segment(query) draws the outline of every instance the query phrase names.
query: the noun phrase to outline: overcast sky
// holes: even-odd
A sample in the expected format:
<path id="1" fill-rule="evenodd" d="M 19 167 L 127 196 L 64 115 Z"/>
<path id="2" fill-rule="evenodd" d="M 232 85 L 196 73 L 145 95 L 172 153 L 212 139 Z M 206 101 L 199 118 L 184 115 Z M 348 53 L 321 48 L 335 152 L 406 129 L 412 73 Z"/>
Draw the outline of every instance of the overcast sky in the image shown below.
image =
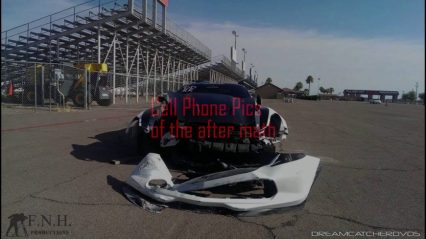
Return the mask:
<path id="1" fill-rule="evenodd" d="M 236 30 L 239 35 L 237 40 L 238 56 L 241 61 L 241 48 L 247 49 L 247 62 L 255 65 L 261 83 L 268 77 L 272 78 L 274 83 L 281 87 L 293 87 L 296 82 L 305 80 L 308 75 L 312 75 L 316 80 L 311 88 L 316 89 L 320 86 L 335 88 L 337 93 L 345 89 L 371 89 L 407 91 L 415 88 L 415 83 L 419 82 L 419 93 L 424 91 L 425 70 L 424 43 L 424 0 L 297 0 L 289 1 L 273 0 L 269 1 L 247 0 L 169 0 L 168 15 L 172 20 L 182 25 L 190 32 L 212 49 L 214 55 L 229 55 L 229 49 L 233 42 L 232 30 Z M 82 2 L 71 0 L 2 0 L 2 30 L 12 27 Z"/>

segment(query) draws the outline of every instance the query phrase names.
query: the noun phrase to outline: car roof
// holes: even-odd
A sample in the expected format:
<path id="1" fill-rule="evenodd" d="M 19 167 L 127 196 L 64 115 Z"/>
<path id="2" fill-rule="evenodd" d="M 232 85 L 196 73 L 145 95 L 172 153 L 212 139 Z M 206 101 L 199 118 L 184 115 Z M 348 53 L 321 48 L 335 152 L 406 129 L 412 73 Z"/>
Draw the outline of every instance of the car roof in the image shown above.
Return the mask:
<path id="1" fill-rule="evenodd" d="M 246 88 L 243 86 L 238 84 L 226 83 L 219 84 L 215 83 L 203 82 L 195 82 L 197 83 L 192 83 L 187 85 L 203 86 L 215 86 L 224 87 L 228 86 L 233 87 L 239 87 Z"/>

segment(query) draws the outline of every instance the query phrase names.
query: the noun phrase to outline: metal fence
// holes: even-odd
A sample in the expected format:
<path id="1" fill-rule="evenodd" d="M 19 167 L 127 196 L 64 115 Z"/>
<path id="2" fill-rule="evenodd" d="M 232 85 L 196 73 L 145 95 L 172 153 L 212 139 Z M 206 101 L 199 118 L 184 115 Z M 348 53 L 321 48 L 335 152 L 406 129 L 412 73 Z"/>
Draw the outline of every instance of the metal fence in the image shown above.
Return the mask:
<path id="1" fill-rule="evenodd" d="M 118 73 L 115 74 L 115 82 L 114 79 L 114 73 L 111 72 L 107 74 L 110 88 L 115 90 L 114 91 L 112 104 L 119 103 L 131 104 L 143 102 L 148 102 L 151 97 L 155 97 L 166 93 L 170 91 L 176 91 L 184 85 L 193 82 L 197 80 L 197 73 L 198 69 L 195 67 L 174 71 L 167 74 L 147 75 L 141 75 Z"/>
<path id="2" fill-rule="evenodd" d="M 81 78 L 81 81 L 86 81 L 87 77 L 84 70 L 75 67 L 71 65 L 57 64 L 52 64 L 33 62 L 2 62 L 1 79 L 1 89 L 2 103 L 6 103 L 17 104 L 27 106 L 32 106 L 36 109 L 42 107 L 47 107 L 51 110 L 53 108 L 65 108 L 70 106 L 66 103 L 68 92 L 65 93 L 65 89 L 72 87 L 71 82 L 66 81 L 65 77 Z M 88 91 L 83 83 L 77 90 L 83 91 L 84 98 L 84 90 Z"/>
<path id="3" fill-rule="evenodd" d="M 99 65 L 97 64 L 65 64 L 38 62 L 24 62 L 2 61 L 1 80 L 1 87 L 2 103 L 13 104 L 34 107 L 34 109 L 44 108 L 49 110 L 67 108 L 76 108 L 89 109 L 93 106 L 109 106 L 113 104 L 135 104 L 147 102 L 152 98 L 170 91 L 176 91 L 184 85 L 192 82 L 196 80 L 198 76 L 197 67 L 193 67 L 185 69 L 180 68 L 161 74 L 139 74 L 141 75 L 109 72 L 94 68 L 88 68 L 88 65 Z"/>

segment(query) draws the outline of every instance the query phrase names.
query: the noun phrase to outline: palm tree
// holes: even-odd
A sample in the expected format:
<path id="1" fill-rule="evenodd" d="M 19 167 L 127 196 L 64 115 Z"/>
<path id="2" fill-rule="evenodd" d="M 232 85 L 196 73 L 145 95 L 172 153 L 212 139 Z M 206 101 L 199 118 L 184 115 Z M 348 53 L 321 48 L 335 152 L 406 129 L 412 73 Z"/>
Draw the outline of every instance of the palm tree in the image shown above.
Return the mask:
<path id="1" fill-rule="evenodd" d="M 329 88 L 330 95 L 331 93 L 332 95 L 334 91 L 335 91 L 333 87 Z"/>
<path id="2" fill-rule="evenodd" d="M 309 75 L 306 80 L 306 82 L 309 86 L 308 93 L 310 96 L 310 84 L 313 83 L 314 79 L 311 75 Z"/>
<path id="3" fill-rule="evenodd" d="M 272 82 L 272 78 L 268 77 L 265 82 L 265 84 L 271 84 Z"/>
<path id="4" fill-rule="evenodd" d="M 416 98 L 415 92 L 416 91 L 413 90 L 409 91 L 409 92 L 402 95 L 402 99 L 405 100 L 407 100 L 411 102 L 414 102 Z"/>
<path id="5" fill-rule="evenodd" d="M 297 82 L 294 88 L 295 91 L 300 91 L 303 87 L 303 83 L 301 82 Z"/>

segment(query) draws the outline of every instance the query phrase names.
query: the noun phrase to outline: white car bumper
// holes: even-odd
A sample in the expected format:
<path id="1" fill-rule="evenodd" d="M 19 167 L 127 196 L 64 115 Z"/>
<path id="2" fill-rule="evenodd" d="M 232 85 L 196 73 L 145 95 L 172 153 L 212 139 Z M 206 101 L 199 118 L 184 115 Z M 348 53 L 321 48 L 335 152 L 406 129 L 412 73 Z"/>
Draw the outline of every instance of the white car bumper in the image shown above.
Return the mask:
<path id="1" fill-rule="evenodd" d="M 177 201 L 201 206 L 222 207 L 237 211 L 246 211 L 272 209 L 293 206 L 300 204 L 305 201 L 308 195 L 316 174 L 319 165 L 320 159 L 312 156 L 307 156 L 293 161 L 281 163 L 274 162 L 256 169 L 240 168 L 207 175 L 192 179 L 180 184 L 174 184 L 172 181 L 172 176 L 159 154 L 149 153 L 139 164 L 135 169 L 127 181 L 128 184 L 143 194 L 158 201 L 167 203 Z M 276 192 L 272 197 L 254 198 L 211 198 L 192 195 L 185 192 L 211 188 L 241 182 L 251 181 L 254 180 L 268 180 L 273 182 L 276 188 Z M 162 187 L 148 185 L 153 180 L 161 180 L 168 184 Z"/>

